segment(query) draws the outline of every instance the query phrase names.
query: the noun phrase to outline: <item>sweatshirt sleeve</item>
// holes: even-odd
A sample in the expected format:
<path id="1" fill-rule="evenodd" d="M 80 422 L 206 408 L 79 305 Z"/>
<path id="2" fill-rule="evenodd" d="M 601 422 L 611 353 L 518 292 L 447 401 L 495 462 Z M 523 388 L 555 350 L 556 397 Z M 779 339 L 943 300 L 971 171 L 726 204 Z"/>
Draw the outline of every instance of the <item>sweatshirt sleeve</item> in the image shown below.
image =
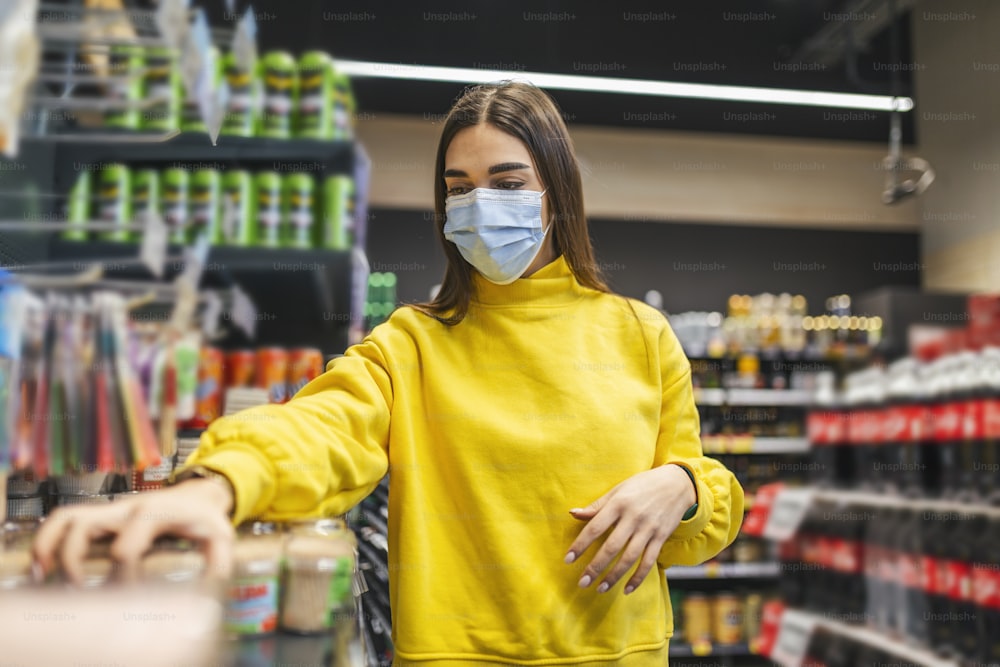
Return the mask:
<path id="1" fill-rule="evenodd" d="M 388 434 L 393 395 L 387 363 L 380 347 L 370 338 L 348 349 L 345 355 L 330 362 L 326 371 L 303 388 L 287 404 L 259 406 L 214 421 L 202 436 L 198 447 L 184 467 L 198 465 L 226 476 L 235 491 L 233 523 L 238 524 L 251 518 L 275 520 L 343 514 L 369 494 L 388 470 Z"/>
<path id="2" fill-rule="evenodd" d="M 660 356 L 663 380 L 663 394 L 655 466 L 677 464 L 687 469 L 695 480 L 698 508 L 694 516 L 682 522 L 664 544 L 658 559 L 659 566 L 665 568 L 675 565 L 697 565 L 713 557 L 733 542 L 743 521 L 744 493 L 734 475 L 717 460 L 703 455 L 700 437 L 700 420 L 693 394 L 690 365 L 675 335 L 668 324 L 660 335 Z"/>

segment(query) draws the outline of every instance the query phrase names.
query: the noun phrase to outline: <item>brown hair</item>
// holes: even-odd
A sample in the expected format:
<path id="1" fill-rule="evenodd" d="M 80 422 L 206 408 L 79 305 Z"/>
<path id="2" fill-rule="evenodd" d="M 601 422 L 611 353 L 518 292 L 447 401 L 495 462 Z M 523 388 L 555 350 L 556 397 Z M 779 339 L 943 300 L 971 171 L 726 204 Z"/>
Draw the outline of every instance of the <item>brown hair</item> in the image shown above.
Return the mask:
<path id="1" fill-rule="evenodd" d="M 550 230 L 556 255 L 562 254 L 580 284 L 605 293 L 609 290 L 595 261 L 584 210 L 581 177 L 572 142 L 557 105 L 544 91 L 529 83 L 505 81 L 471 87 L 457 100 L 446 118 L 437 150 L 434 179 L 435 209 L 434 222 L 437 235 L 447 259 L 447 267 L 440 289 L 432 302 L 413 304 L 416 309 L 446 324 L 457 324 L 465 317 L 473 290 L 472 269 L 453 244 L 444 238 L 446 186 L 444 176 L 446 152 L 454 136 L 462 129 L 484 123 L 490 124 L 522 141 L 530 153 L 546 191 L 552 226 Z"/>

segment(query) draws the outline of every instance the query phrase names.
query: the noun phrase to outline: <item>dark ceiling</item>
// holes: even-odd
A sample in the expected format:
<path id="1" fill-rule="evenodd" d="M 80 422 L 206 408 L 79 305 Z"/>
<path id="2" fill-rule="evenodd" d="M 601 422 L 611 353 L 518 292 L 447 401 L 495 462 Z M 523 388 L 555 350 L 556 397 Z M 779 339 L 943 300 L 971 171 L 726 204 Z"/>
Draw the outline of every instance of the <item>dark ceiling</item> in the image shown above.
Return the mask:
<path id="1" fill-rule="evenodd" d="M 328 2 L 321 0 L 255 0 L 261 49 L 278 48 L 298 53 L 311 48 L 326 49 L 339 58 L 382 62 L 610 76 L 673 81 L 891 94 L 891 63 L 911 63 L 908 13 L 897 19 L 899 58 L 891 57 L 888 0 L 690 0 L 657 3 L 567 2 L 490 2 L 471 0 L 461 3 Z M 569 121 L 576 124 L 887 142 L 889 114 L 804 107 L 685 100 L 633 95 L 552 91 Z M 452 84 L 358 78 L 354 84 L 361 111 L 420 115 L 444 113 L 463 86 Z M 864 24 L 879 29 L 852 49 L 826 42 L 823 50 L 803 53 L 803 46 L 823 29 L 838 23 Z M 908 71 L 899 72 L 896 92 L 915 97 Z M 912 114 L 904 114 L 904 141 L 913 142 Z"/>

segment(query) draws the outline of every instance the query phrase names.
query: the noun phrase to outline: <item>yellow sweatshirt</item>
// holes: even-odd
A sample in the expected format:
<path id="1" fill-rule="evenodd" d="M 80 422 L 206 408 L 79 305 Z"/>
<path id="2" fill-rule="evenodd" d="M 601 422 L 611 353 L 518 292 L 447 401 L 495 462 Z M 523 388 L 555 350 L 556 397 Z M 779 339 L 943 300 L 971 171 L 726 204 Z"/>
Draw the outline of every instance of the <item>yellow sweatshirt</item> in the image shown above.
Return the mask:
<path id="1" fill-rule="evenodd" d="M 576 585 L 597 544 L 569 566 L 562 559 L 583 526 L 567 510 L 587 505 L 630 476 L 670 462 L 684 465 L 696 479 L 699 511 L 680 525 L 659 554 L 659 566 L 698 564 L 733 542 L 742 520 L 743 494 L 732 473 L 702 453 L 688 361 L 663 315 L 643 303 L 581 287 L 562 256 L 529 277 L 501 287 L 476 276 L 476 295 L 464 320 L 451 328 L 407 306 L 399 309 L 285 405 L 260 407 L 214 422 L 189 462 L 223 473 L 234 483 L 237 522 L 255 516 L 276 519 L 344 512 L 368 495 L 389 471 L 389 570 L 396 666 L 449 667 L 508 664 L 663 667 L 673 626 L 665 576 L 655 569 L 631 595 L 622 595 L 628 574 L 604 595 Z"/>

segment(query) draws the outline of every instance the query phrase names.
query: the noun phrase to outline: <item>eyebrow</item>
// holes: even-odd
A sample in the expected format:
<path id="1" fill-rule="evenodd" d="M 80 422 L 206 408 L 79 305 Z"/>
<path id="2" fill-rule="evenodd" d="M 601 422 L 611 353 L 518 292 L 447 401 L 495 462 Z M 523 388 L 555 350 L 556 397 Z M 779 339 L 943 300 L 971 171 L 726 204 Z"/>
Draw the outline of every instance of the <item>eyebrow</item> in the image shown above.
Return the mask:
<path id="1" fill-rule="evenodd" d="M 489 175 L 493 175 L 504 172 L 525 169 L 531 169 L 530 165 L 516 162 L 508 162 L 491 166 L 488 170 Z M 444 173 L 444 177 L 467 177 L 468 175 L 465 171 L 456 169 L 447 169 Z"/>

